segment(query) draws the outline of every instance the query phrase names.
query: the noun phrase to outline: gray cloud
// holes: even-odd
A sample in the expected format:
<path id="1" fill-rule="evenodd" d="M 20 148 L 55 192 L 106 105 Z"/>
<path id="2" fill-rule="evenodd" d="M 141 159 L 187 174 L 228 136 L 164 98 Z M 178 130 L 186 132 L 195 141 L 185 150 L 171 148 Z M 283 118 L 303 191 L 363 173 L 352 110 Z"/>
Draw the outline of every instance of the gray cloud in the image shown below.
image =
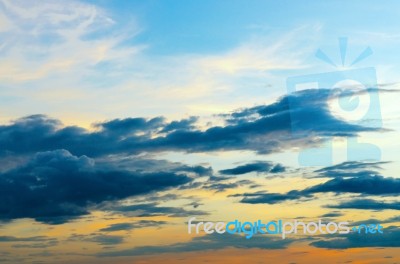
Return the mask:
<path id="1" fill-rule="evenodd" d="M 327 240 L 322 240 L 311 242 L 310 245 L 321 248 L 344 249 L 351 248 L 374 247 L 400 247 L 400 230 L 396 227 L 388 227 L 390 228 L 385 228 L 383 234 L 350 233 L 346 235 L 342 235 L 340 238 L 336 238 Z"/>
<path id="2" fill-rule="evenodd" d="M 326 207 L 330 208 L 345 209 L 353 209 L 372 210 L 376 210 L 378 211 L 391 209 L 394 210 L 400 210 L 400 204 L 397 202 L 383 202 L 370 199 L 357 199 L 353 200 L 347 201 L 334 205 L 327 205 Z"/>
<path id="3" fill-rule="evenodd" d="M 153 227 L 158 228 L 163 225 L 167 224 L 167 222 L 165 221 L 145 220 L 141 220 L 139 221 L 113 224 L 105 228 L 100 229 L 99 231 L 107 232 L 124 231 L 135 229 L 138 229 L 148 227 Z"/>
<path id="4" fill-rule="evenodd" d="M 294 147 L 307 147 L 323 142 L 324 138 L 334 136 L 342 137 L 353 136 L 360 132 L 377 131 L 384 131 L 380 129 L 351 124 L 337 118 L 330 113 L 328 103 L 332 91 L 328 89 L 306 90 L 284 96 L 272 104 L 243 109 L 224 116 L 227 125 L 211 127 L 205 130 L 200 130 L 194 126 L 196 119 L 167 122 L 161 117 L 149 119 L 143 118 L 136 118 L 116 119 L 95 124 L 97 131 L 92 132 L 80 127 L 74 126 L 63 127 L 60 121 L 41 115 L 34 115 L 15 120 L 12 124 L 0 126 L 0 142 L 1 150 L 0 155 L 4 157 L 11 155 L 25 155 L 57 149 L 65 149 L 76 155 L 86 155 L 92 157 L 97 157 L 112 154 L 136 154 L 146 152 L 175 151 L 192 152 L 235 150 L 251 150 L 260 153 L 271 153 Z M 293 136 L 291 116 L 296 115 L 296 130 L 301 132 Z"/>
<path id="5" fill-rule="evenodd" d="M 191 178 L 183 174 L 172 172 L 163 172 L 143 173 L 116 169 L 112 167 L 105 169 L 96 167 L 94 160 L 84 156 L 79 157 L 71 155 L 66 149 L 39 153 L 25 165 L 13 170 L 0 174 L 0 220 L 6 221 L 19 218 L 32 218 L 38 221 L 53 224 L 63 223 L 88 213 L 90 208 L 103 202 L 123 199 L 132 196 L 145 194 L 155 191 L 165 190 L 172 187 L 176 187 L 191 182 Z"/>
<path id="6" fill-rule="evenodd" d="M 220 235 L 210 234 L 212 235 L 201 236 L 195 237 L 189 242 L 172 244 L 163 246 L 145 246 L 124 250 L 98 253 L 97 257 L 108 257 L 131 256 L 154 254 L 170 253 L 191 252 L 198 251 L 215 250 L 233 247 L 234 248 L 242 248 L 247 249 L 251 248 L 268 249 L 281 249 L 285 248 L 295 240 L 287 239 L 284 240 L 279 237 L 267 236 L 255 236 L 250 239 L 246 239 L 244 236 L 226 234 Z"/>
<path id="7" fill-rule="evenodd" d="M 270 162 L 265 162 L 260 161 L 256 162 L 250 163 L 247 164 L 238 166 L 230 169 L 220 170 L 219 172 L 224 175 L 239 175 L 246 174 L 251 172 L 262 173 L 278 173 L 283 172 L 287 169 L 286 168 L 280 164 L 274 164 Z"/>

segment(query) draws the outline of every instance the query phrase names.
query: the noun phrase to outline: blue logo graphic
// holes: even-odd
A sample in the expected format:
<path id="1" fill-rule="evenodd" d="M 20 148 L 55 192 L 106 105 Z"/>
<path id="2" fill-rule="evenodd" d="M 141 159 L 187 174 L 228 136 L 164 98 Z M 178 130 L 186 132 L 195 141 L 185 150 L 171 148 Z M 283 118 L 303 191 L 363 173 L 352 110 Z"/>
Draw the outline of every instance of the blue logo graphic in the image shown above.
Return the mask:
<path id="1" fill-rule="evenodd" d="M 346 122 L 353 125 L 376 129 L 382 128 L 382 121 L 377 84 L 376 71 L 374 67 L 358 68 L 351 67 L 369 56 L 373 53 L 370 47 L 365 48 L 351 63 L 347 64 L 347 70 L 342 67 L 346 65 L 347 43 L 347 38 L 339 38 L 339 46 L 341 62 L 341 69 L 319 48 L 314 56 L 326 63 L 338 68 L 337 71 L 290 77 L 287 80 L 287 90 L 289 94 L 306 89 L 327 89 L 331 90 L 333 102 L 329 102 L 330 110 L 331 114 L 339 119 L 345 119 Z M 333 140 L 334 136 L 328 134 L 326 139 L 320 147 L 303 150 L 299 153 L 299 165 L 304 166 L 327 166 L 333 164 Z M 381 151 L 376 145 L 369 143 L 359 142 L 359 137 L 352 135 L 347 135 L 345 130 L 339 137 L 347 139 L 347 161 L 352 160 L 381 160 Z M 296 111 L 291 111 L 291 121 L 292 135 L 295 137 L 303 137 L 311 131 L 304 131 L 301 126 L 303 117 Z M 291 110 L 299 108 L 299 102 L 295 100 L 289 100 L 289 106 Z M 338 113 L 342 115 L 337 117 Z M 347 117 L 351 117 L 349 121 Z"/>

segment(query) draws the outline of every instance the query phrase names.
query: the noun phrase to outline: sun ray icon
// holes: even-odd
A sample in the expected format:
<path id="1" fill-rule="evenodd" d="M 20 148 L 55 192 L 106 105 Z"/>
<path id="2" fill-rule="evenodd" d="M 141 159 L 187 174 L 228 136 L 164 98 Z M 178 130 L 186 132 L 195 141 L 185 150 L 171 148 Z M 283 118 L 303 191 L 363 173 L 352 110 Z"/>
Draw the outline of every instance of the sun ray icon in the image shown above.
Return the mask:
<path id="1" fill-rule="evenodd" d="M 348 43 L 348 38 L 346 37 L 340 37 L 339 39 L 338 37 L 340 55 L 341 59 L 341 66 L 344 67 L 346 59 Z M 351 66 L 365 59 L 371 55 L 373 54 L 373 53 L 372 49 L 368 46 L 348 65 Z M 318 49 L 315 55 L 317 58 L 337 68 L 337 64 L 333 62 L 333 60 L 324 52 L 320 49 Z"/>

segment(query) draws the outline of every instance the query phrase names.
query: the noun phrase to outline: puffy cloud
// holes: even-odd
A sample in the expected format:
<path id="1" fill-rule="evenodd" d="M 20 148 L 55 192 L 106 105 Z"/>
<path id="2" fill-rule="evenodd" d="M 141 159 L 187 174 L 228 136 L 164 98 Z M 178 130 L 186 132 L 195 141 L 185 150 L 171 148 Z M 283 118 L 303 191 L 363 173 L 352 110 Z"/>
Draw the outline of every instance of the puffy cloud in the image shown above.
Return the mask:
<path id="1" fill-rule="evenodd" d="M 164 190 L 191 182 L 191 178 L 181 173 L 169 172 L 139 172 L 116 169 L 112 167 L 106 168 L 98 168 L 92 159 L 85 156 L 76 157 L 65 150 L 55 150 L 36 154 L 34 158 L 24 165 L 12 170 L 0 174 L 0 219 L 5 221 L 20 218 L 32 218 L 38 221 L 53 224 L 62 223 L 88 213 L 90 208 L 108 201 L 114 201 L 137 195 Z"/>
<path id="2" fill-rule="evenodd" d="M 96 131 L 91 131 L 75 126 L 62 127 L 60 122 L 42 115 L 33 115 L 19 119 L 8 125 L 0 125 L 0 144 L 3 156 L 12 155 L 24 155 L 42 151 L 61 149 L 66 149 L 75 155 L 87 155 L 91 157 L 97 157 L 112 154 L 127 154 L 149 152 L 172 151 L 197 152 L 232 150 L 251 150 L 260 153 L 271 153 L 294 147 L 307 147 L 323 142 L 325 137 L 338 136 L 355 136 L 358 132 L 375 131 L 382 130 L 348 123 L 332 115 L 329 110 L 328 103 L 332 91 L 327 89 L 307 90 L 284 96 L 274 103 L 240 110 L 225 116 L 226 125 L 214 126 L 201 130 L 195 126 L 196 118 L 186 120 L 167 122 L 162 116 L 151 119 L 135 118 L 117 119 L 95 124 Z M 291 119 L 296 115 L 296 123 Z M 296 133 L 292 134 L 294 125 Z"/>

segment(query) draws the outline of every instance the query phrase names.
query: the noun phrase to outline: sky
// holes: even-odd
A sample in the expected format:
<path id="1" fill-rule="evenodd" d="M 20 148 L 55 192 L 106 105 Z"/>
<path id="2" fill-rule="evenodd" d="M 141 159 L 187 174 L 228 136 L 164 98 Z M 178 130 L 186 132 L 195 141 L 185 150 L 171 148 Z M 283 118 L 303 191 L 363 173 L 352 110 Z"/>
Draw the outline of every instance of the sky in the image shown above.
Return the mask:
<path id="1" fill-rule="evenodd" d="M 400 240 L 398 195 L 400 191 L 399 162 L 400 111 L 398 107 L 400 58 L 399 5 L 397 1 L 284 1 L 185 1 L 181 0 L 121 1 L 98 0 L 76 1 L 0 1 L 0 263 L 8 263 L 186 263 L 318 263 L 322 257 L 329 263 L 395 263 L 400 260 Z M 248 240 L 243 235 L 187 234 L 189 217 L 202 221 L 265 220 L 346 221 L 355 226 L 364 223 L 381 223 L 384 234 L 334 234 L 292 235 L 285 239 L 275 235 L 257 235 Z"/>

